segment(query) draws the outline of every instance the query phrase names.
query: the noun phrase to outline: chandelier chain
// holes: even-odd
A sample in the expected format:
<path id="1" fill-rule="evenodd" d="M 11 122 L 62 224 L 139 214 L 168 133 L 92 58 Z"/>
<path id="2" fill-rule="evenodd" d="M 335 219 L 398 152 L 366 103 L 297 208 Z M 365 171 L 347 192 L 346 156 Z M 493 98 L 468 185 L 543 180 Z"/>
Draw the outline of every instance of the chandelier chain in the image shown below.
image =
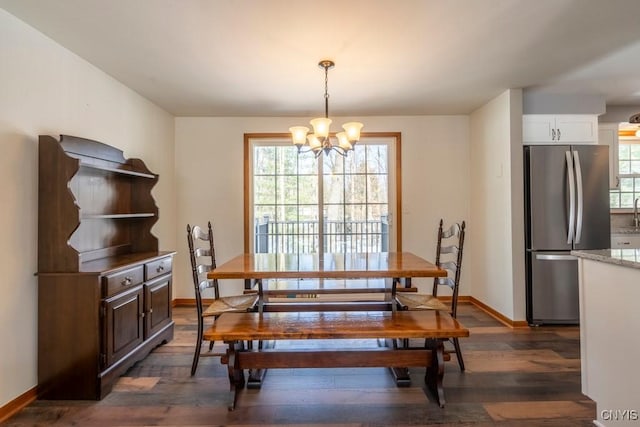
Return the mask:
<path id="1" fill-rule="evenodd" d="M 325 101 L 325 118 L 329 118 L 328 111 L 328 102 L 329 98 L 328 89 L 328 70 L 330 68 L 326 65 L 324 66 L 325 74 L 325 95 L 324 93 Z"/>

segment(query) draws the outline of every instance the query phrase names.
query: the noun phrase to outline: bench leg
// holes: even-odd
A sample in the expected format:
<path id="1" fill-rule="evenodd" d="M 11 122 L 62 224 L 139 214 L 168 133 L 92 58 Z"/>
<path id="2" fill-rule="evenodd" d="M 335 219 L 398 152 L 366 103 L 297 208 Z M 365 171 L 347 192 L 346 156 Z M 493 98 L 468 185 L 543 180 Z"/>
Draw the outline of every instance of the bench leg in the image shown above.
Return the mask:
<path id="1" fill-rule="evenodd" d="M 439 340 L 429 340 L 427 347 L 432 349 L 432 358 L 430 366 L 427 366 L 425 377 L 425 382 L 427 387 L 436 398 L 438 403 L 441 408 L 445 406 L 445 402 L 443 385 L 444 367 L 444 346 L 443 341 L 438 339 Z"/>
<path id="2" fill-rule="evenodd" d="M 260 389 L 268 369 L 249 369 L 249 376 L 247 380 L 247 389 Z M 260 340 L 258 346 L 258 350 L 275 348 L 275 341 L 264 341 Z"/>
<path id="3" fill-rule="evenodd" d="M 228 408 L 232 412 L 235 408 L 239 391 L 244 387 L 244 372 L 239 367 L 238 352 L 243 350 L 243 343 L 236 341 L 229 342 L 226 356 L 226 360 L 230 385 L 230 400 Z"/>

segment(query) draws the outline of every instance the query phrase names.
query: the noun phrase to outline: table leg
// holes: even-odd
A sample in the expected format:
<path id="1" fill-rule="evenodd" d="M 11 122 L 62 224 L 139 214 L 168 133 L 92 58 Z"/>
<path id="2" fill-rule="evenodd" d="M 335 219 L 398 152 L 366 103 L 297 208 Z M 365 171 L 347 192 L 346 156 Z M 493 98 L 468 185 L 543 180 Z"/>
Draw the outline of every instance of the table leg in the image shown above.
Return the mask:
<path id="1" fill-rule="evenodd" d="M 408 368 L 404 367 L 390 367 L 389 369 L 398 387 L 409 387 L 411 384 L 411 380 Z M 396 349 L 397 347 L 397 341 L 394 339 L 385 339 L 385 347 Z"/>
<path id="2" fill-rule="evenodd" d="M 234 341 L 229 341 L 226 356 L 226 360 L 230 385 L 230 393 L 228 411 L 234 411 L 239 391 L 244 387 L 244 373 L 239 367 L 238 352 L 242 350 L 243 346 L 242 342 Z"/>
<path id="3" fill-rule="evenodd" d="M 427 387 L 436 398 L 440 407 L 444 407 L 445 403 L 443 384 L 444 366 L 444 346 L 443 341 L 438 339 L 439 340 L 429 340 L 428 347 L 432 349 L 432 358 L 430 366 L 427 367 L 425 375 L 425 382 Z"/>

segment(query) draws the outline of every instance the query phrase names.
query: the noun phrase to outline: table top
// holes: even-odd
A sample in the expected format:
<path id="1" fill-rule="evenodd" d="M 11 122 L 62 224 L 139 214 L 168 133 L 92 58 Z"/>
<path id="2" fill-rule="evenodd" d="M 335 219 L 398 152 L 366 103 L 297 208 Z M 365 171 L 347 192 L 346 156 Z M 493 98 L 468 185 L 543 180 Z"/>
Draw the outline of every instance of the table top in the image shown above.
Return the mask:
<path id="1" fill-rule="evenodd" d="M 319 278 L 348 279 L 355 278 L 400 278 L 423 277 L 445 277 L 447 273 L 430 262 L 410 252 L 384 252 L 382 253 L 345 253 L 307 254 L 242 254 L 230 260 L 208 273 L 208 279 L 238 279 Z"/>
<path id="2" fill-rule="evenodd" d="M 204 339 L 214 341 L 289 339 L 343 339 L 366 338 L 435 338 L 466 337 L 470 332 L 448 313 L 434 310 L 402 311 L 392 312 L 388 311 L 362 312 L 351 311 L 335 312 L 311 312 L 223 313 L 210 328 L 204 332 Z"/>

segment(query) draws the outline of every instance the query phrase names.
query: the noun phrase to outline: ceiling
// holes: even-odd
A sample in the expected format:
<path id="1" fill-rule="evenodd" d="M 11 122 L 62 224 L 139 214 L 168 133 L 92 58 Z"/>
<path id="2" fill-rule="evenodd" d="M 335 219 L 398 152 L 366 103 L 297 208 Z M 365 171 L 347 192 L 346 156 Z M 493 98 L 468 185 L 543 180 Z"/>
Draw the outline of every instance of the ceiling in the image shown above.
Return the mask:
<path id="1" fill-rule="evenodd" d="M 336 67 L 329 72 L 330 114 L 345 116 L 449 114 L 468 114 L 508 88 L 522 88 L 528 91 L 601 95 L 609 105 L 640 105 L 640 0 L 193 0 L 0 0 L 0 6 L 176 116 L 315 116 L 324 112 L 324 74 L 316 63 L 326 58 L 336 61 Z"/>

